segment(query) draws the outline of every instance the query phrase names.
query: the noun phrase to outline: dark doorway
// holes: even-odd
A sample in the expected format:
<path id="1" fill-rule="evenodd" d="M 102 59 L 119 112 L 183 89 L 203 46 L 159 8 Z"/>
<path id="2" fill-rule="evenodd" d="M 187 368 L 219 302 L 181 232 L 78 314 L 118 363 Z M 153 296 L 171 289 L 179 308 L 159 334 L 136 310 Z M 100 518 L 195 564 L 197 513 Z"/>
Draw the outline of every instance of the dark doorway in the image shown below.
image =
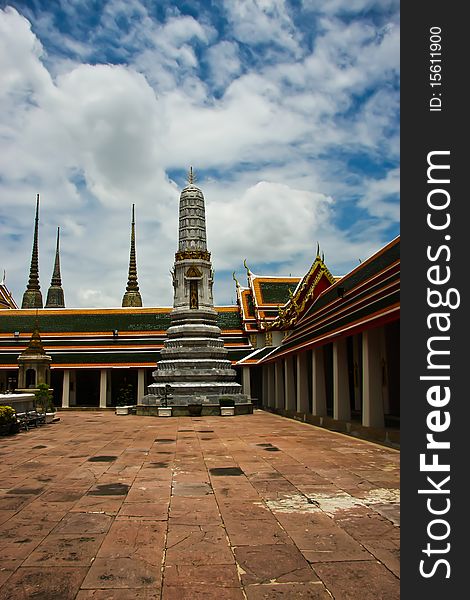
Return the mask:
<path id="1" fill-rule="evenodd" d="M 64 374 L 63 370 L 53 369 L 51 372 L 51 387 L 53 390 L 53 400 L 54 406 L 58 407 L 62 405 L 63 382 Z"/>
<path id="2" fill-rule="evenodd" d="M 76 404 L 79 406 L 99 406 L 100 382 L 100 369 L 76 369 Z"/>
<path id="3" fill-rule="evenodd" d="M 36 371 L 31 368 L 26 370 L 25 379 L 26 388 L 35 388 L 36 386 Z"/>

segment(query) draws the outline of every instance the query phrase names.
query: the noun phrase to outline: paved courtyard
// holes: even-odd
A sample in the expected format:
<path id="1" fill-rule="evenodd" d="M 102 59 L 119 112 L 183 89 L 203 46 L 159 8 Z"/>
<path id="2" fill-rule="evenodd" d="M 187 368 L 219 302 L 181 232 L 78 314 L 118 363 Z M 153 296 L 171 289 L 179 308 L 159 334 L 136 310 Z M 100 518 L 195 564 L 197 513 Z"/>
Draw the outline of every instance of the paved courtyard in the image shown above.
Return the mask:
<path id="1" fill-rule="evenodd" d="M 60 422 L 0 439 L 0 600 L 156 600 L 216 600 L 307 599 L 390 600 L 399 598 L 399 451 L 355 439 L 260 411 L 239 417 L 159 418 L 115 415 L 111 412 L 59 412 Z"/>

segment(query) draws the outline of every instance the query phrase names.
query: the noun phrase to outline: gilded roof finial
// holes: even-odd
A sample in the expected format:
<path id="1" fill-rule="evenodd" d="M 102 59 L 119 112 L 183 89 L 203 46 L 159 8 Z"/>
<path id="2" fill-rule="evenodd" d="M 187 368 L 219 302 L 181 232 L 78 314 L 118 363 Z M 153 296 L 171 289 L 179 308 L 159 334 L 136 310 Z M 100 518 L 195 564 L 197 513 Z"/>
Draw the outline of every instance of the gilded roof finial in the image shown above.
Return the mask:
<path id="1" fill-rule="evenodd" d="M 232 274 L 232 277 L 233 279 L 236 283 L 237 288 L 240 287 L 239 281 L 238 281 L 236 277 L 235 270 Z"/>
<path id="2" fill-rule="evenodd" d="M 317 258 L 320 258 L 320 249 L 319 242 L 317 242 L 317 252 L 316 254 Z"/>
<path id="3" fill-rule="evenodd" d="M 193 185 L 196 181 L 197 179 L 196 175 L 193 170 L 193 168 L 194 167 L 190 166 L 187 177 L 188 183 L 189 185 Z"/>
<path id="4" fill-rule="evenodd" d="M 248 278 L 251 274 L 251 272 L 248 266 L 247 267 L 247 262 L 246 258 L 245 258 L 243 263 L 245 268 L 247 272 L 247 274 Z"/>

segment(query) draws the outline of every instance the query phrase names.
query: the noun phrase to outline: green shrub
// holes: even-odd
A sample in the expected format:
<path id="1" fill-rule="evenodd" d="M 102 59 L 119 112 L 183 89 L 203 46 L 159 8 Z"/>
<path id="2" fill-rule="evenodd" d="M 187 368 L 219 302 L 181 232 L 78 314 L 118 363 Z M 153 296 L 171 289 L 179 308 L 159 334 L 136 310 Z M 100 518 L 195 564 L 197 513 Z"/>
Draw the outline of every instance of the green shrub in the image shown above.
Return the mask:
<path id="1" fill-rule="evenodd" d="M 0 425 L 4 425 L 16 422 L 16 413 L 14 409 L 10 406 L 6 406 L 2 405 L 0 407 Z"/>
<path id="2" fill-rule="evenodd" d="M 134 404 L 134 398 L 133 385 L 129 383 L 127 386 L 120 389 L 119 394 L 117 400 L 117 406 L 128 406 Z"/>
<path id="3" fill-rule="evenodd" d="M 37 387 L 34 392 L 36 400 L 36 404 L 39 409 L 44 413 L 49 412 L 55 412 L 55 408 L 53 404 L 53 398 L 52 393 L 49 388 L 50 386 L 44 383 L 40 383 Z"/>

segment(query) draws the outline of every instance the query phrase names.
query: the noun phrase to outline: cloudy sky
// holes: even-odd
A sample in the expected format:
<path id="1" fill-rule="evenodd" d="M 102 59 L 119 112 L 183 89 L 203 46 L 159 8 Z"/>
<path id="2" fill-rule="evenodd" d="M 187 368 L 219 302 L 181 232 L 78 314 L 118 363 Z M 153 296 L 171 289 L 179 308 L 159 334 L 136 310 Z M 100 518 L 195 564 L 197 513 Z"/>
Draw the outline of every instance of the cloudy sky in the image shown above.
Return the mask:
<path id="1" fill-rule="evenodd" d="M 0 3 L 0 270 L 6 269 L 6 283 L 19 304 L 27 283 L 31 252 L 36 193 L 41 196 L 39 245 L 41 289 L 45 300 L 53 269 L 56 228 L 61 226 L 61 269 L 67 307 L 120 306 L 127 282 L 131 205 L 136 205 L 138 279 L 145 306 L 172 305 L 171 269 L 177 247 L 178 200 L 190 164 L 194 167 L 206 199 L 208 245 L 216 272 L 215 299 L 219 305 L 235 302 L 232 270 L 245 284 L 244 258 L 255 274 L 303 275 L 314 260 L 318 240 L 329 269 L 337 275 L 347 272 L 399 233 L 399 0 L 160 0 L 14 0 Z"/>

